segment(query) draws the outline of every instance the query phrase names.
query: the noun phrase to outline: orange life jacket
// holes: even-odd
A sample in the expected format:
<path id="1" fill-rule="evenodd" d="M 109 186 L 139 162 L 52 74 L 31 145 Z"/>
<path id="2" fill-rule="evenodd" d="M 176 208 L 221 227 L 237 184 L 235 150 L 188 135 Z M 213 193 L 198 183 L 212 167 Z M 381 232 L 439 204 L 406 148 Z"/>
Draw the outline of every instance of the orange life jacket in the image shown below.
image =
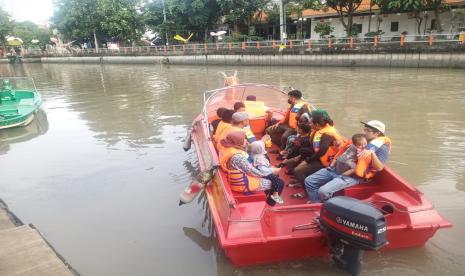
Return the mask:
<path id="1" fill-rule="evenodd" d="M 244 132 L 245 137 L 248 142 L 251 143 L 256 140 L 256 139 L 250 128 L 241 128 L 234 126 L 230 125 L 225 127 L 221 134 L 217 136 L 216 145 L 216 147 L 219 151 L 221 147 L 222 147 L 220 141 L 226 137 L 229 133 L 236 131 L 240 131 Z"/>
<path id="2" fill-rule="evenodd" d="M 307 103 L 304 101 L 300 101 L 295 104 L 290 106 L 287 111 L 286 116 L 283 120 L 282 123 L 284 123 L 287 119 L 288 121 L 288 125 L 292 128 L 296 129 L 298 124 L 297 116 L 299 112 L 302 107 L 307 107 L 308 109 L 308 103 Z"/>
<path id="3" fill-rule="evenodd" d="M 355 169 L 355 175 L 356 175 L 367 180 L 373 178 L 377 172 L 377 170 L 373 169 L 372 165 L 372 156 L 370 155 L 364 158 L 359 158 Z M 386 144 L 388 147 L 389 152 L 391 148 L 391 141 L 388 137 L 384 136 L 382 136 L 370 141 L 369 145 L 371 145 L 371 148 L 378 149 L 383 145 Z"/>
<path id="4" fill-rule="evenodd" d="M 216 143 L 218 141 L 217 139 L 228 126 L 230 126 L 230 124 L 222 121 L 220 121 L 217 127 L 214 136 L 213 134 L 213 139 Z"/>
<path id="5" fill-rule="evenodd" d="M 236 148 L 232 147 L 224 148 L 224 147 L 220 150 L 219 157 L 220 165 L 223 170 L 227 172 L 228 180 L 231 190 L 237 192 L 250 193 L 257 190 L 260 186 L 260 179 L 254 176 L 250 176 L 238 170 L 229 168 L 228 164 L 232 156 L 236 154 L 242 154 L 246 158 L 248 158 L 248 154 L 245 152 Z"/>
<path id="6" fill-rule="evenodd" d="M 320 157 L 320 161 L 324 167 L 328 167 L 336 154 L 338 153 L 340 148 L 344 145 L 345 141 L 342 136 L 340 136 L 336 129 L 328 123 L 325 127 L 315 132 L 313 140 L 313 144 L 314 152 L 318 152 L 320 149 L 320 143 L 322 135 L 330 135 L 333 139 L 333 145 L 328 148 L 325 154 Z"/>

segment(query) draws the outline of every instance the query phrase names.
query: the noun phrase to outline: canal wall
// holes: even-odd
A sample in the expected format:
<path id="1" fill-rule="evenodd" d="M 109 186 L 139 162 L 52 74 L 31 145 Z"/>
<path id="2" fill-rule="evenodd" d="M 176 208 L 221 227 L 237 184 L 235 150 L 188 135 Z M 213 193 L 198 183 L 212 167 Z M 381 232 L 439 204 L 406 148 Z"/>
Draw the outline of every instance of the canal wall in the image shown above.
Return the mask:
<path id="1" fill-rule="evenodd" d="M 159 64 L 186 65 L 223 65 L 238 66 L 242 65 L 259 66 L 326 66 L 349 67 L 394 67 L 417 68 L 465 68 L 465 52 L 451 52 L 449 53 L 383 53 L 361 54 L 325 54 L 303 55 L 212 55 L 205 54 L 201 55 L 146 56 L 112 56 L 90 57 L 43 57 L 39 58 L 41 63 L 70 63 L 93 64 Z M 38 62 L 37 58 L 29 60 L 25 59 L 22 62 Z"/>

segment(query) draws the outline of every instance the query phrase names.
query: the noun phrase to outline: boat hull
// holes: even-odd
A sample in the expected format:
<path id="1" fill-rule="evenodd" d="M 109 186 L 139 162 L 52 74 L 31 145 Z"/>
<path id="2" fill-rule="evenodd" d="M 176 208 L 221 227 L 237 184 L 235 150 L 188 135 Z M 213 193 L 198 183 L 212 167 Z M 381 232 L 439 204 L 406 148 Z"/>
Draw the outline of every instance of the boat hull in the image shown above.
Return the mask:
<path id="1" fill-rule="evenodd" d="M 39 93 L 35 91 L 15 91 L 14 94 L 10 92 L 0 91 L 0 129 L 4 129 L 9 128 L 26 126 L 31 123 L 42 102 L 41 98 Z"/>

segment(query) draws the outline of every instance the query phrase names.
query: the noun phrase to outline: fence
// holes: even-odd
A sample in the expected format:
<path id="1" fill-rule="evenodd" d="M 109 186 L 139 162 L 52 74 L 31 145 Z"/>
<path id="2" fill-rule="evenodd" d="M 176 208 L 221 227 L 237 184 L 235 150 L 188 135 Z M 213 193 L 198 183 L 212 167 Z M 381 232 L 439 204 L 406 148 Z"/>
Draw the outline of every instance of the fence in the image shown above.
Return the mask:
<path id="1" fill-rule="evenodd" d="M 328 52 L 349 51 L 353 52 L 376 51 L 405 51 L 412 50 L 416 51 L 421 50 L 447 51 L 456 50 L 461 51 L 465 50 L 465 33 L 455 34 L 406 35 L 394 36 L 352 37 L 336 37 L 313 40 L 289 40 L 284 43 L 277 41 L 262 41 L 203 43 L 194 43 L 159 46 L 123 47 L 116 49 L 101 48 L 97 50 L 95 49 L 86 49 L 74 48 L 44 51 L 23 51 L 23 56 L 114 56 L 136 55 L 140 56 L 149 55 L 187 55 L 210 54 L 276 54 L 278 51 L 290 54 L 297 54 L 319 52 Z"/>

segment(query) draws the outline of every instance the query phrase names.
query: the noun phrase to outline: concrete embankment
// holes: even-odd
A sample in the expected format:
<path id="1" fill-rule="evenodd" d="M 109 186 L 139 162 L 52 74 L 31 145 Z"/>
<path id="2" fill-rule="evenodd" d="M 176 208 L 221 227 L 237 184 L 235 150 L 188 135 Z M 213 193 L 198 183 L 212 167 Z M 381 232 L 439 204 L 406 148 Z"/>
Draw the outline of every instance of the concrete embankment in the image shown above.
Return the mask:
<path id="1" fill-rule="evenodd" d="M 40 233 L 40 232 L 31 225 L 24 225 L 8 208 L 4 202 L 0 200 L 0 275 L 17 275 L 52 276 L 56 275 L 65 276 L 67 275 L 72 276 L 79 275 L 53 248 Z"/>
<path id="2" fill-rule="evenodd" d="M 248 65 L 277 66 L 329 66 L 352 67 L 396 67 L 419 68 L 465 68 L 465 53 L 461 52 L 439 53 L 384 53 L 362 54 L 325 54 L 303 55 L 198 55 L 146 56 L 113 56 L 91 57 L 43 57 L 39 59 L 43 63 L 89 63 L 120 64 L 156 64 L 160 63 L 164 64 L 183 65 L 229 65 L 233 66 Z M 25 58 L 23 62 L 28 62 Z"/>

